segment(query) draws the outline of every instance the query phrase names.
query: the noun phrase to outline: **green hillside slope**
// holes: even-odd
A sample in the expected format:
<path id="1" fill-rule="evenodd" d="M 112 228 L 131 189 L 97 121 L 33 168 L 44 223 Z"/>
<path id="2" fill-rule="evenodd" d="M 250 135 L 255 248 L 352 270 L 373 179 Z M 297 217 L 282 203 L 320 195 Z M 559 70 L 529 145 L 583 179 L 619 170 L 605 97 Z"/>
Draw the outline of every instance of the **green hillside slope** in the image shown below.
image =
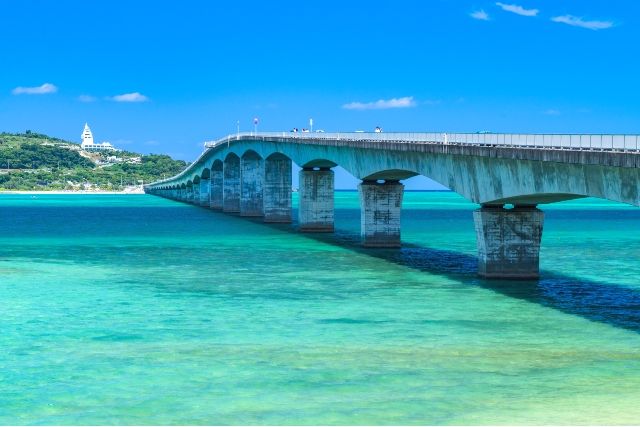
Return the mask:
<path id="1" fill-rule="evenodd" d="M 177 174 L 187 166 L 186 162 L 173 159 L 166 155 L 144 155 L 123 151 L 88 152 L 81 149 L 80 145 L 60 139 L 28 131 L 22 134 L 0 133 L 0 190 L 35 190 L 39 191 L 54 190 L 101 190 L 120 191 L 130 187 L 153 181 Z"/>

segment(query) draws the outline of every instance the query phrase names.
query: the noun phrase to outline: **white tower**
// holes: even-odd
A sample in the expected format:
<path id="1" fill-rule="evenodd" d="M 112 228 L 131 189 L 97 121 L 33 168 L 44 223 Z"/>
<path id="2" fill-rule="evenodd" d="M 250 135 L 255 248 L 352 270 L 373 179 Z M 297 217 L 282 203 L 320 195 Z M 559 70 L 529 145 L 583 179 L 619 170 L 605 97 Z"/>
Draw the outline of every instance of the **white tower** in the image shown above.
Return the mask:
<path id="1" fill-rule="evenodd" d="M 82 140 L 81 147 L 84 148 L 87 146 L 90 146 L 94 144 L 93 137 L 92 133 L 87 123 L 86 122 L 84 128 L 83 132 L 81 136 Z"/>

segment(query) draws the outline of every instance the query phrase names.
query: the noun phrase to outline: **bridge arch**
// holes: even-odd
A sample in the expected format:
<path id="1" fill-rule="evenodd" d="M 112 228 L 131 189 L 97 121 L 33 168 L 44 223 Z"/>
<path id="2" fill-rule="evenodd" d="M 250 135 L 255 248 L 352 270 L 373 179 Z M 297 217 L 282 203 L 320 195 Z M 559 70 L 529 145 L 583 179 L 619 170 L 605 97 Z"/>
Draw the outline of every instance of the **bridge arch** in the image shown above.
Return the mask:
<path id="1" fill-rule="evenodd" d="M 252 149 L 248 149 L 241 155 L 241 159 L 247 159 L 252 160 L 259 159 L 263 159 L 263 157 L 256 151 Z"/>
<path id="2" fill-rule="evenodd" d="M 215 159 L 212 163 L 211 166 L 211 170 L 214 171 L 222 171 L 223 169 L 223 161 L 219 159 Z"/>
<path id="3" fill-rule="evenodd" d="M 339 164 L 331 160 L 318 158 L 319 159 L 315 159 L 307 161 L 300 165 L 301 167 L 306 168 L 331 168 L 335 167 L 340 165 Z"/>
<path id="4" fill-rule="evenodd" d="M 362 180 L 371 181 L 383 180 L 394 181 L 404 180 L 419 175 L 419 173 L 412 171 L 397 169 L 390 169 L 392 170 L 387 170 L 376 172 L 367 176 L 361 178 Z"/>
<path id="5" fill-rule="evenodd" d="M 534 193 L 532 194 L 524 194 L 488 201 L 482 204 L 485 205 L 504 205 L 508 204 L 513 205 L 534 206 L 540 204 L 546 204 L 559 202 L 583 198 L 590 197 L 587 195 L 579 194 L 557 193 Z"/>

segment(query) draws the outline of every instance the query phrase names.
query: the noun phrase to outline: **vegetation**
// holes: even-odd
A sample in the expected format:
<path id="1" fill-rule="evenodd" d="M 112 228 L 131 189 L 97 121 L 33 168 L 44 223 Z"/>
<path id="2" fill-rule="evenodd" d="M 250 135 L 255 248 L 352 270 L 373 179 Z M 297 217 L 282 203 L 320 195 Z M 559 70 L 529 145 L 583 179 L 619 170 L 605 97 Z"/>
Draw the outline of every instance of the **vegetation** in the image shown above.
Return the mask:
<path id="1" fill-rule="evenodd" d="M 187 162 L 175 160 L 166 155 L 143 155 L 124 151 L 88 152 L 81 150 L 81 145 L 28 131 L 22 134 L 0 133 L 0 190 L 80 190 L 85 189 L 119 191 L 131 186 L 137 186 L 177 174 L 187 166 Z"/>

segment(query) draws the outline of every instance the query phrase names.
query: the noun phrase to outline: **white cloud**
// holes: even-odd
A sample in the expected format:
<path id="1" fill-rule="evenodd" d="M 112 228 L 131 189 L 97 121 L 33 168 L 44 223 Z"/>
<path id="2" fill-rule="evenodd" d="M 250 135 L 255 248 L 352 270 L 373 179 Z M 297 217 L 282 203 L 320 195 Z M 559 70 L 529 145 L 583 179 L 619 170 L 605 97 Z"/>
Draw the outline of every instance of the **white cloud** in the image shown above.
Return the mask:
<path id="1" fill-rule="evenodd" d="M 489 19 L 489 15 L 483 10 L 477 10 L 479 11 L 475 11 L 470 14 L 471 17 L 478 20 L 488 21 Z"/>
<path id="2" fill-rule="evenodd" d="M 607 29 L 613 27 L 614 23 L 610 21 L 584 21 L 581 17 L 577 17 L 572 15 L 565 15 L 561 16 L 553 17 L 550 19 L 554 22 L 563 23 L 569 25 L 592 30 L 598 30 Z"/>
<path id="3" fill-rule="evenodd" d="M 546 115 L 557 116 L 561 114 L 561 113 L 559 110 L 555 109 L 549 109 L 545 111 L 542 113 Z"/>
<path id="4" fill-rule="evenodd" d="M 49 83 L 45 83 L 40 86 L 32 87 L 24 87 L 20 86 L 13 89 L 12 93 L 15 95 L 25 94 L 34 95 L 48 94 L 57 92 L 58 88 L 53 84 Z"/>
<path id="5" fill-rule="evenodd" d="M 499 2 L 495 4 L 505 11 L 511 12 L 519 15 L 524 16 L 534 17 L 539 13 L 539 9 L 524 9 L 522 6 L 514 4 L 506 4 Z"/>
<path id="6" fill-rule="evenodd" d="M 80 102 L 89 103 L 94 102 L 96 101 L 96 97 L 89 95 L 81 95 L 77 97 Z"/>
<path id="7" fill-rule="evenodd" d="M 110 98 L 112 100 L 118 102 L 127 102 L 131 103 L 138 102 L 145 102 L 149 100 L 149 98 L 145 96 L 138 92 L 134 92 L 132 93 L 128 93 L 114 96 Z"/>
<path id="8" fill-rule="evenodd" d="M 380 99 L 380 100 L 373 102 L 364 103 L 360 102 L 352 102 L 344 105 L 341 107 L 345 109 L 356 110 L 373 110 L 382 109 L 403 108 L 407 108 L 416 106 L 416 102 L 414 100 L 412 96 L 410 97 L 394 98 L 387 100 Z"/>

